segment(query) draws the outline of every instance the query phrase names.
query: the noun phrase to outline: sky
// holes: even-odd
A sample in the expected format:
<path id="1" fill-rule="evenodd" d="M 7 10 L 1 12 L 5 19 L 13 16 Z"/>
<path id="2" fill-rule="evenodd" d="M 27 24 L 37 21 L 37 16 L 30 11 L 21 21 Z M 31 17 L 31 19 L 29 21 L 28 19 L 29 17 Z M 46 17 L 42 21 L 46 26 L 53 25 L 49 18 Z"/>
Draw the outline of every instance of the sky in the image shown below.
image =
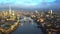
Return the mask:
<path id="1" fill-rule="evenodd" d="M 38 3 L 46 2 L 48 2 L 46 3 L 57 1 L 55 0 L 0 0 L 0 4 L 5 4 L 10 5 L 8 4 L 13 5 L 17 5 L 15 4 L 20 5 L 35 5 L 33 6 L 40 4 Z"/>
<path id="2" fill-rule="evenodd" d="M 0 7 L 5 7 L 6 5 L 6 7 L 10 5 L 11 6 L 21 8 L 53 8 L 51 7 L 56 8 L 60 8 L 59 5 L 60 7 L 60 0 L 0 0 Z"/>

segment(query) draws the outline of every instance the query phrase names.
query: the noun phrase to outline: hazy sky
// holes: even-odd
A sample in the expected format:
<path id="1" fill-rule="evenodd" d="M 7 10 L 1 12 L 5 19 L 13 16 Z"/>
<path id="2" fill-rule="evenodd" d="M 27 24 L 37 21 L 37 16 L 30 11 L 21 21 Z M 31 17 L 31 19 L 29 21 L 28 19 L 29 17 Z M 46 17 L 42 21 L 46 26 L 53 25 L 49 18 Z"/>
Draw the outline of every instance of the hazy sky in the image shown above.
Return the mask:
<path id="1" fill-rule="evenodd" d="M 26 8 L 26 7 L 39 8 L 43 8 L 50 7 L 54 7 L 60 6 L 60 0 L 0 0 L 0 6 L 2 7 L 12 5 L 10 6 L 17 7 Z M 59 8 L 60 7 L 58 7 L 58 8 Z"/>
<path id="2" fill-rule="evenodd" d="M 48 2 L 46 3 L 57 1 L 55 0 L 0 0 L 0 4 L 5 4 L 10 5 L 8 4 L 13 5 L 39 5 L 37 4 L 44 2 Z"/>

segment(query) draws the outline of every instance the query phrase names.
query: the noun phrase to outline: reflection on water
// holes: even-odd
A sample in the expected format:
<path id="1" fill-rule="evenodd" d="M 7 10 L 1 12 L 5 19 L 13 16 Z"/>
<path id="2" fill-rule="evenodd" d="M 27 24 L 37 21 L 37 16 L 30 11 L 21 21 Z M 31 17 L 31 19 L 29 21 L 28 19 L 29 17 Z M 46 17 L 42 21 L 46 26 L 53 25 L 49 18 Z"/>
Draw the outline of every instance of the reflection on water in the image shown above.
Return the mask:
<path id="1" fill-rule="evenodd" d="M 11 34 L 43 34 L 43 32 L 41 31 L 42 30 L 37 28 L 37 24 L 36 23 L 32 21 L 30 23 L 29 18 L 28 20 L 27 18 L 25 23 L 23 19 L 22 21 L 21 19 L 19 27 Z"/>

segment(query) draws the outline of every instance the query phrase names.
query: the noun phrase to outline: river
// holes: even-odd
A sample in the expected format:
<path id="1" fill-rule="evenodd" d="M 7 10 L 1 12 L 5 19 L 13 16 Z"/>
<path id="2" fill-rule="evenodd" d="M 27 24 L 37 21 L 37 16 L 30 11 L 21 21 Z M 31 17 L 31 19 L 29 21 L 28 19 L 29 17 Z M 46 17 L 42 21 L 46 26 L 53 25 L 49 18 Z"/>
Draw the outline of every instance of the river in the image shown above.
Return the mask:
<path id="1" fill-rule="evenodd" d="M 20 23 L 18 27 L 12 34 L 43 34 L 42 30 L 39 28 L 37 28 L 38 25 L 32 20 L 30 23 L 28 17 L 25 18 L 27 18 L 25 23 L 23 19 L 20 20 Z"/>

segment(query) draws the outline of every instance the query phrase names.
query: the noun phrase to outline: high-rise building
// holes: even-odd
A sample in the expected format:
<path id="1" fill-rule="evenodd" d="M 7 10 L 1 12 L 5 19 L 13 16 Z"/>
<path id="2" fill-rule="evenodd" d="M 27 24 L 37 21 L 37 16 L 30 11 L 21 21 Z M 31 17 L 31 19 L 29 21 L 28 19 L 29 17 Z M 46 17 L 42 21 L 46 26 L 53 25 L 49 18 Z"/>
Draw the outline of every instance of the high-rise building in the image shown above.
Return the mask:
<path id="1" fill-rule="evenodd" d="M 11 14 L 12 13 L 11 6 L 9 6 L 9 14 Z"/>
<path id="2" fill-rule="evenodd" d="M 53 13 L 52 9 L 51 11 L 50 9 L 48 13 L 52 15 Z"/>

